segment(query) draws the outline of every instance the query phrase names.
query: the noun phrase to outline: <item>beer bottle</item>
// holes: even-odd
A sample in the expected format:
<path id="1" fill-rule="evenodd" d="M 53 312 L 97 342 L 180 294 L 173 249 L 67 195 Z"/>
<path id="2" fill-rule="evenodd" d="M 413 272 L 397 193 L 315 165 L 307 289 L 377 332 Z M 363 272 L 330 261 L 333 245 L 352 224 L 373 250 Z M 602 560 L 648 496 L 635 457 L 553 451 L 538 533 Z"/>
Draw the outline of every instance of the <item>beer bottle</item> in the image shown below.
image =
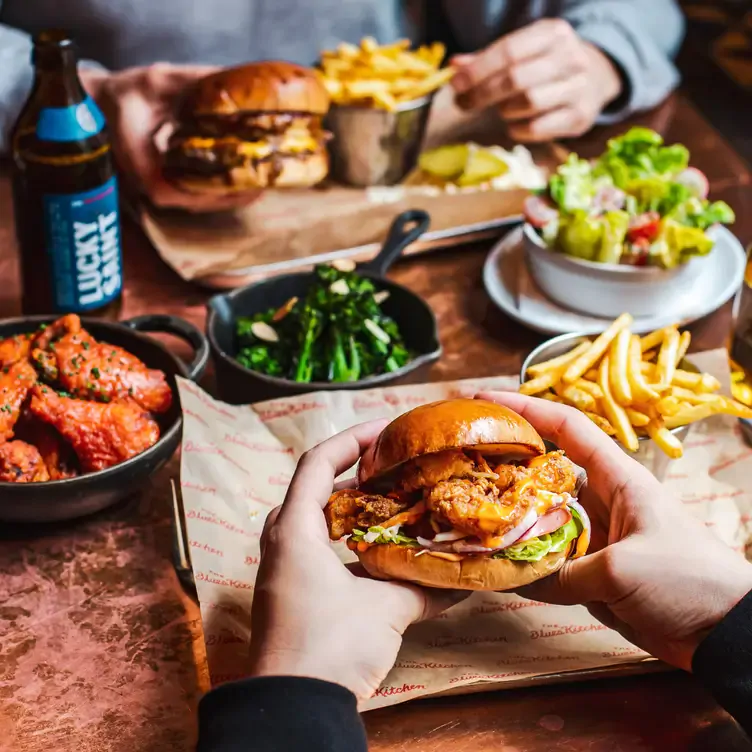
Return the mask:
<path id="1" fill-rule="evenodd" d="M 103 114 L 82 86 L 77 73 L 77 54 L 72 39 L 64 32 L 46 31 L 35 37 L 32 58 L 35 68 L 33 89 L 12 132 L 13 184 L 16 231 L 20 253 L 22 284 L 22 309 L 25 315 L 74 312 L 117 318 L 120 309 L 122 289 L 122 262 L 118 188 L 109 139 Z"/>

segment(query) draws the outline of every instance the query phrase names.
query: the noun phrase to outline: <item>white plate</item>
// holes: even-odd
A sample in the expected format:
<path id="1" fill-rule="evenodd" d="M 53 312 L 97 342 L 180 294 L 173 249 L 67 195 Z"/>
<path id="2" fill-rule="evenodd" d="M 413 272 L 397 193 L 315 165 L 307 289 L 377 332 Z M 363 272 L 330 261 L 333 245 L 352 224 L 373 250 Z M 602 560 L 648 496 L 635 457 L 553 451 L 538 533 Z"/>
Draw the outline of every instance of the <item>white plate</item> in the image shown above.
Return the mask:
<path id="1" fill-rule="evenodd" d="M 525 326 L 545 334 L 561 334 L 575 332 L 586 334 L 597 334 L 604 330 L 612 320 L 586 316 L 566 309 L 546 298 L 533 282 L 525 262 L 522 241 L 522 226 L 511 231 L 494 246 L 485 263 L 483 272 L 484 284 L 491 299 L 504 313 Z M 632 327 L 633 333 L 643 333 L 675 323 L 686 325 L 715 311 L 733 296 L 743 281 L 746 259 L 744 249 L 734 235 L 726 228 L 718 230 L 716 246 L 708 259 L 707 272 L 699 277 L 676 302 L 672 309 L 655 316 L 636 318 Z"/>

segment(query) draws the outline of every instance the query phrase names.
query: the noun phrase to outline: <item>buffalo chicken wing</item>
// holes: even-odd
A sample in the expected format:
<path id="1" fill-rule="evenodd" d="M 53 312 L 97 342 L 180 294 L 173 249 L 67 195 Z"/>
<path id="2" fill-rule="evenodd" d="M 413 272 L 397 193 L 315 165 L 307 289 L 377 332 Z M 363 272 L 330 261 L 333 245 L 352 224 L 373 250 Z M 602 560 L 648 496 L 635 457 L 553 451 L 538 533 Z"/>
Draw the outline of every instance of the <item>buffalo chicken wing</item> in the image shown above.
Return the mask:
<path id="1" fill-rule="evenodd" d="M 0 444 L 0 482 L 12 482 L 17 483 L 40 482 L 48 481 L 50 477 L 44 461 L 38 449 L 34 446 L 19 440 L 15 440 Z"/>
<path id="2" fill-rule="evenodd" d="M 99 342 L 83 329 L 77 316 L 69 315 L 52 325 L 36 340 L 32 358 L 47 381 L 59 384 L 64 391 L 75 397 L 103 402 L 135 402 L 144 409 L 154 413 L 164 413 L 171 407 L 172 394 L 163 372 L 147 368 L 141 360 L 120 347 L 106 343 Z"/>
<path id="3" fill-rule="evenodd" d="M 148 449 L 159 439 L 159 427 L 150 414 L 134 403 L 124 402 L 101 403 L 62 397 L 49 388 L 37 385 L 33 390 L 30 408 L 33 414 L 56 429 L 71 446 L 77 456 L 84 471 L 92 472 L 110 467 L 126 460 Z"/>
<path id="4" fill-rule="evenodd" d="M 8 440 L 13 437 L 15 425 L 19 417 L 22 406 L 30 390 L 36 382 L 36 372 L 27 360 L 23 360 L 4 368 L 0 372 L 0 441 Z"/>

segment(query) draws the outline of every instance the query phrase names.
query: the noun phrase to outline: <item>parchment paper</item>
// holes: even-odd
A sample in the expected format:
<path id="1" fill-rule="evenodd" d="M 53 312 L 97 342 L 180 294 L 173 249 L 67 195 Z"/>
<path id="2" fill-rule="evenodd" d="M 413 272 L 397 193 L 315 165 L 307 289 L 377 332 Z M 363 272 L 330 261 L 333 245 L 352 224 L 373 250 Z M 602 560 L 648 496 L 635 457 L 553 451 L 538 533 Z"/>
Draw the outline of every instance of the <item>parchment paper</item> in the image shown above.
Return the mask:
<path id="1" fill-rule="evenodd" d="M 479 389 L 516 389 L 517 378 L 503 377 L 362 391 L 316 393 L 237 408 L 215 401 L 191 382 L 180 381 L 180 394 L 185 415 L 181 484 L 193 569 L 201 607 L 211 677 L 214 684 L 242 677 L 250 636 L 249 617 L 259 557 L 259 538 L 267 512 L 281 502 L 301 452 L 353 424 L 378 417 L 393 417 L 417 405 L 443 398 L 474 395 Z M 372 709 L 458 688 L 470 691 L 482 682 L 490 687 L 511 686 L 535 677 L 653 659 L 593 619 L 584 608 L 550 606 L 506 594 L 480 593 L 432 621 L 409 628 L 395 667 L 365 709 Z M 666 483 L 726 543 L 743 553 L 749 537 L 752 496 L 748 481 L 752 474 L 752 450 L 742 442 L 734 418 L 716 417 L 695 425 L 685 444 L 685 456 L 671 465 Z M 692 357 L 697 366 L 728 382 L 727 352 L 720 350 Z M 334 544 L 345 562 L 354 559 L 343 543 Z"/>
<path id="2" fill-rule="evenodd" d="M 226 286 L 227 282 L 211 283 L 212 279 L 233 271 L 263 266 L 265 275 L 272 272 L 265 267 L 287 261 L 303 260 L 318 254 L 380 243 L 395 216 L 406 209 L 424 209 L 430 214 L 432 231 L 479 224 L 520 215 L 527 191 L 520 189 L 459 194 L 436 193 L 435 189 L 397 187 L 390 190 L 369 190 L 330 185 L 323 188 L 308 190 L 269 190 L 245 209 L 208 215 L 192 215 L 182 212 L 160 210 L 145 204 L 139 208 L 138 216 L 144 230 L 164 261 L 185 279 Z M 503 132 L 500 120 L 491 116 L 469 117 L 454 107 L 450 91 L 443 91 L 436 97 L 426 136 L 426 148 L 445 143 L 473 140 L 483 144 L 513 145 Z M 560 146 L 544 145 L 531 149 L 536 162 L 549 170 L 560 162 L 566 153 Z"/>

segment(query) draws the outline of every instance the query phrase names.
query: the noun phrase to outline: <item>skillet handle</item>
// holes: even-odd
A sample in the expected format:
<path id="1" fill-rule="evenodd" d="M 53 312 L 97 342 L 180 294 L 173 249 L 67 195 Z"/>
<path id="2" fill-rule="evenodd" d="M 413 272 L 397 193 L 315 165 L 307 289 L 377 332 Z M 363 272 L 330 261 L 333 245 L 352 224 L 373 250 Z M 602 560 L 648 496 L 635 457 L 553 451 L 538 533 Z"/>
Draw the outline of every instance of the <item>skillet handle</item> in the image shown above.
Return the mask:
<path id="1" fill-rule="evenodd" d="M 428 228 L 430 224 L 430 217 L 427 212 L 419 209 L 404 211 L 395 218 L 388 232 L 387 237 L 379 253 L 371 260 L 359 265 L 359 270 L 375 273 L 378 277 L 385 277 L 390 267 L 400 256 L 405 248 L 418 239 Z"/>
<path id="2" fill-rule="evenodd" d="M 151 332 L 172 334 L 186 342 L 192 347 L 195 353 L 191 362 L 187 364 L 188 378 L 193 381 L 200 379 L 206 369 L 210 353 L 208 341 L 202 332 L 192 324 L 185 320 L 175 316 L 163 314 L 147 314 L 129 319 L 119 323 L 136 331 L 146 333 Z"/>

